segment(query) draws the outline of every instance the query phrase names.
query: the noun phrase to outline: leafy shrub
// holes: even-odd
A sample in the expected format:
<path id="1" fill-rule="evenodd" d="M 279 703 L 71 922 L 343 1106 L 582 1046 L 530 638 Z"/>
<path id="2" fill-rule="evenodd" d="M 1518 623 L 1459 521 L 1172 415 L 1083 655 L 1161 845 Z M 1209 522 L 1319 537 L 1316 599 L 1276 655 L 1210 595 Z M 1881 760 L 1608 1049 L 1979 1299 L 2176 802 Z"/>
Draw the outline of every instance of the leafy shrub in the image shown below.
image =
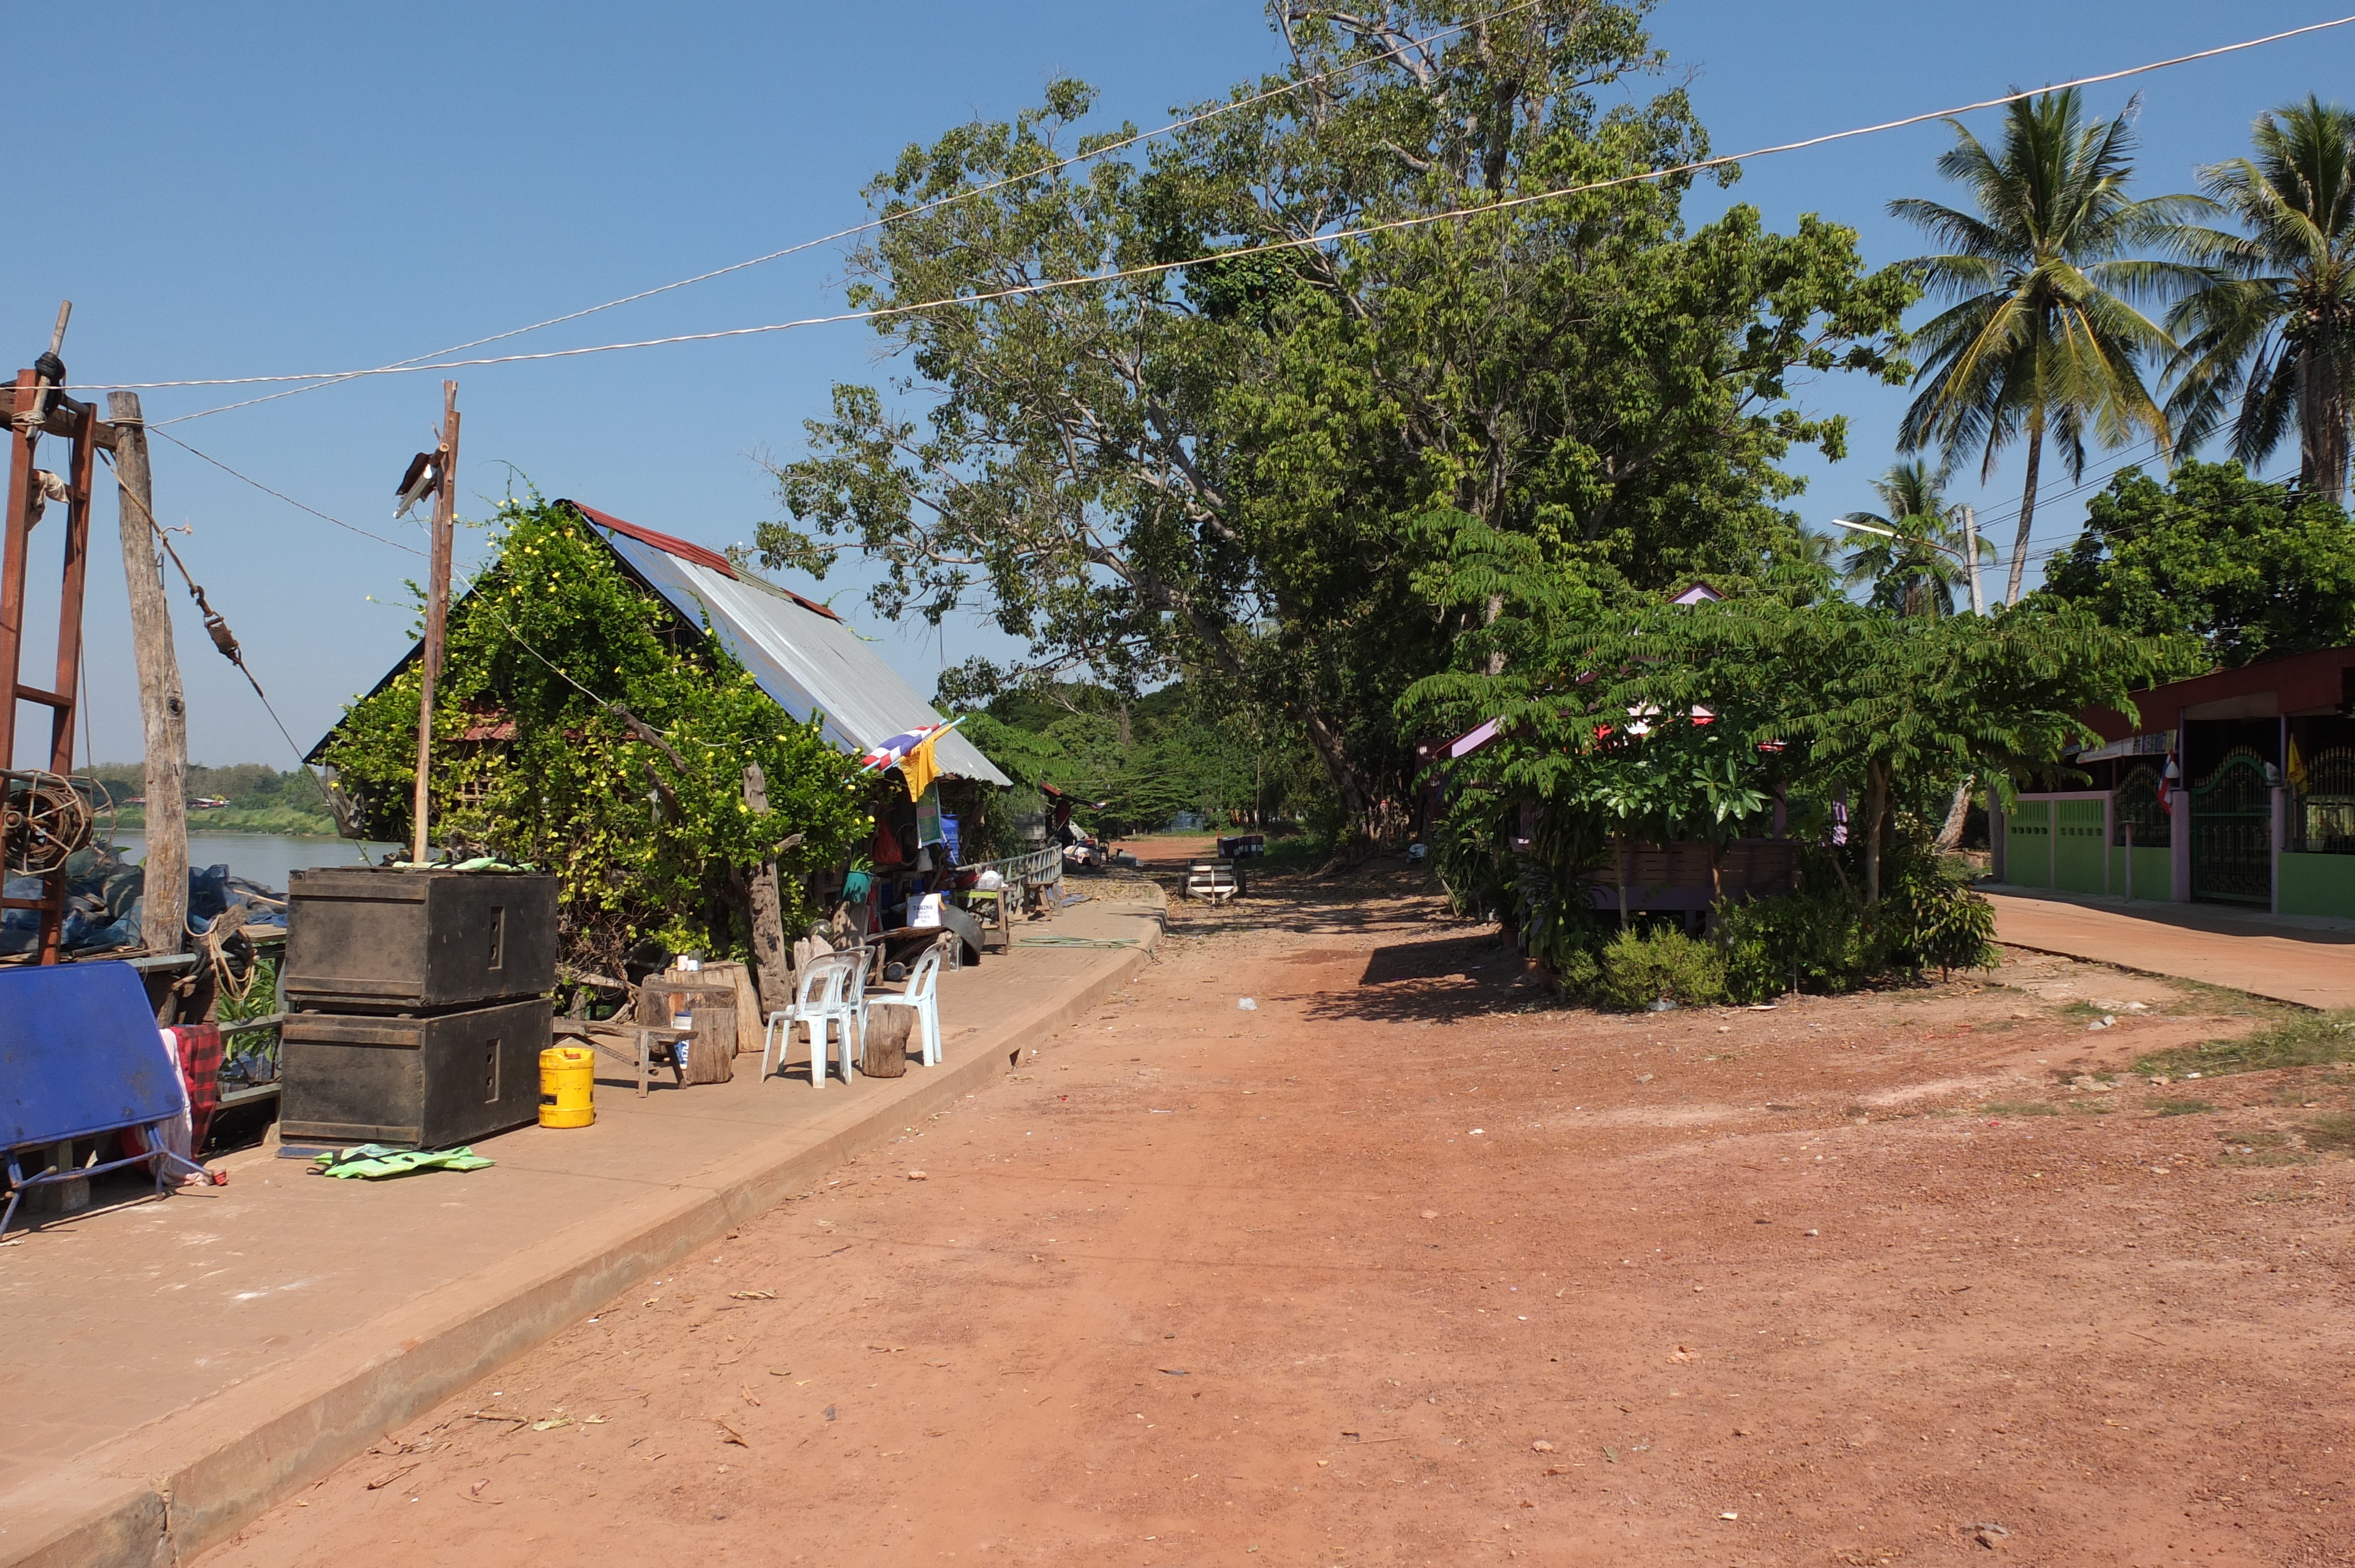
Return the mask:
<path id="1" fill-rule="evenodd" d="M 1889 966 L 1917 973 L 1935 966 L 1944 976 L 1956 969 L 1994 968 L 1998 960 L 1992 945 L 1996 916 L 1991 905 L 1930 853 L 1915 853 L 1896 860 L 1891 885 L 1874 915 Z"/>
<path id="2" fill-rule="evenodd" d="M 1838 878 L 1827 852 L 1812 852 L 1797 894 L 1725 906 L 1720 912 L 1719 937 L 1725 948 L 1729 995 L 1737 1001 L 1757 1001 L 1789 990 L 1843 993 L 1891 972 L 1917 976 L 1928 969 L 1989 968 L 1998 960 L 1991 943 L 1995 916 L 1987 900 L 1948 871 L 1927 851 L 1901 850 L 1891 854 L 1886 868 L 1888 890 L 1879 906 L 1865 910 Z"/>
<path id="3" fill-rule="evenodd" d="M 1451 812 L 1433 825 L 1429 833 L 1432 866 L 1439 878 L 1455 914 L 1476 920 L 1503 917 L 1512 911 L 1514 896 L 1507 858 L 1502 846 L 1503 829 L 1495 812 L 1465 808 Z"/>
<path id="4" fill-rule="evenodd" d="M 1881 968 L 1865 923 L 1851 897 L 1835 888 L 1721 906 L 1718 936 L 1724 948 L 1729 995 L 1737 1001 L 1760 1001 L 1792 989 L 1837 994 L 1857 988 Z"/>
<path id="5" fill-rule="evenodd" d="M 1687 936 L 1675 928 L 1620 931 L 1598 949 L 1575 954 L 1562 969 L 1565 985 L 1599 1006 L 1636 1012 L 1665 999 L 1688 1006 L 1713 1005 L 1726 1000 L 1726 959 L 1716 944 Z"/>

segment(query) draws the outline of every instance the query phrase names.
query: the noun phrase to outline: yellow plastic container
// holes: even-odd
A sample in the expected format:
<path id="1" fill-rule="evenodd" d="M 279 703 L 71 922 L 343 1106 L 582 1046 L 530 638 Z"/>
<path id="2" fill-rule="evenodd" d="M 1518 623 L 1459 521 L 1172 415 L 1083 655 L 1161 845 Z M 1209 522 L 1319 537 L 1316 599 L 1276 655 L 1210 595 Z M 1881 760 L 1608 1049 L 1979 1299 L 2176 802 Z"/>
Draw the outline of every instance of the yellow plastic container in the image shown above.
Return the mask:
<path id="1" fill-rule="evenodd" d="M 541 1094 L 538 1113 L 539 1125 L 550 1128 L 580 1128 L 592 1124 L 595 1118 L 593 1105 L 593 1052 L 583 1047 L 558 1046 L 540 1053 Z"/>

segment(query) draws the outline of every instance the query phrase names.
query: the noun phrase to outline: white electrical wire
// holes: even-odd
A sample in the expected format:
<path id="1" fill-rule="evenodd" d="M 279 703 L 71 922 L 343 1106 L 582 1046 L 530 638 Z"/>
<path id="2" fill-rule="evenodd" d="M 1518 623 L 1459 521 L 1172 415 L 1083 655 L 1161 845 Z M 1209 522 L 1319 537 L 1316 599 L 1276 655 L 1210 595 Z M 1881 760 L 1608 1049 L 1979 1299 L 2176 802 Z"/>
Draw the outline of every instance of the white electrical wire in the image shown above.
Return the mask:
<path id="1" fill-rule="evenodd" d="M 1024 181 L 1033 180 L 1352 73 L 1529 8 L 1541 0 L 1518 0 L 1517 4 L 1352 62 L 1139 132 L 1042 165 L 744 260 L 524 326 L 430 352 L 368 371 L 339 375 L 294 388 L 155 422 L 151 427 L 183 422 L 295 396 L 364 376 L 423 367 L 420 362 L 516 337 L 746 270 L 897 223 Z"/>
<path id="2" fill-rule="evenodd" d="M 2219 57 L 2353 23 L 2350 16 L 2154 62 L 1815 137 L 1442 211 L 1225 250 L 1202 257 L 1024 284 L 915 303 L 830 313 L 771 323 L 533 353 L 453 359 L 343 371 L 102 384 L 76 384 L 74 391 L 268 385 L 295 381 L 321 383 L 548 360 L 763 334 L 851 321 L 875 321 L 1161 275 L 1199 265 L 1293 250 L 1500 212 L 1548 201 L 1713 169 L 1766 156 L 1804 150 L 2008 104 L 2058 90 L 2108 82 Z"/>

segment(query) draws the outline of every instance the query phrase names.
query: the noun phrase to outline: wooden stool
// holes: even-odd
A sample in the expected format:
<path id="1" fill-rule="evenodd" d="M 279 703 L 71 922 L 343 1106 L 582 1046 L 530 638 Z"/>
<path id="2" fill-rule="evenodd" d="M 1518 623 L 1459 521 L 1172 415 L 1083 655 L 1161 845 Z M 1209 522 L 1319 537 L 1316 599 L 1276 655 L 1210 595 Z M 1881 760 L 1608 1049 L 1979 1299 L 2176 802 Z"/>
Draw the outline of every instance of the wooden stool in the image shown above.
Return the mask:
<path id="1" fill-rule="evenodd" d="M 674 1049 L 673 1068 L 680 1086 L 686 1086 L 686 1071 L 676 1064 L 675 1048 L 679 1041 L 691 1039 L 695 1031 L 656 1026 L 559 1018 L 554 1021 L 554 1033 L 559 1036 L 581 1039 L 595 1050 L 626 1065 L 634 1064 L 638 1097 L 646 1097 L 652 1065 L 652 1048 L 657 1042 Z M 623 1047 L 623 1042 L 634 1040 L 634 1056 Z"/>

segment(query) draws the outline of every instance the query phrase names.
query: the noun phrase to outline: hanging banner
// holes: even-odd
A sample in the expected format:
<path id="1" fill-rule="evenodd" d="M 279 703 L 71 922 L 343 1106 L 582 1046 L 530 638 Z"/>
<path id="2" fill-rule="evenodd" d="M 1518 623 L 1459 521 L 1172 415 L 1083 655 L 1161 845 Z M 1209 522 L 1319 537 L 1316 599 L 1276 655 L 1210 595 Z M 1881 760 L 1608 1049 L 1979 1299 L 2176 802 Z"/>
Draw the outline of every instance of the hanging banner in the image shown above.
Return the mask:
<path id="1" fill-rule="evenodd" d="M 920 847 L 943 842 L 942 810 L 938 787 L 936 782 L 928 787 L 917 800 L 915 805 L 918 842 Z"/>

